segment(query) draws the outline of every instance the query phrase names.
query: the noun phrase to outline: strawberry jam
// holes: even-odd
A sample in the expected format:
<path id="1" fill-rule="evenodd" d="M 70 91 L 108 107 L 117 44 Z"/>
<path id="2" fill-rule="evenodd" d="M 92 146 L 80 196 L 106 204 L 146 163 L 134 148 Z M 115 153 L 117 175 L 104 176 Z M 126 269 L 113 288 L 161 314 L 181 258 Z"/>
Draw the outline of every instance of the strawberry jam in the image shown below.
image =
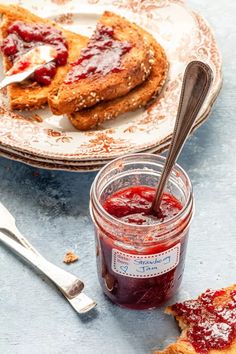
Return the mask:
<path id="1" fill-rule="evenodd" d="M 182 207 L 179 201 L 175 198 L 169 194 L 164 193 L 161 205 L 161 209 L 156 216 L 151 208 L 151 207 L 155 194 L 155 189 L 145 186 L 138 186 L 119 191 L 106 200 L 103 206 L 106 211 L 111 215 L 125 222 L 129 223 L 133 223 L 137 225 L 149 225 L 157 222 L 157 218 L 162 221 L 171 218 L 174 216 L 180 211 Z"/>
<path id="2" fill-rule="evenodd" d="M 124 41 L 124 42 L 114 39 L 114 31 L 112 27 L 109 27 L 98 24 L 96 30 L 89 41 L 87 47 L 82 50 L 79 59 L 73 63 L 71 69 L 66 78 L 65 83 L 69 83 L 76 82 L 80 80 L 84 79 L 92 75 L 99 74 L 106 75 L 111 72 L 114 73 L 120 72 L 122 70 L 121 63 L 122 56 L 131 50 L 132 47 L 130 43 Z"/>
<path id="3" fill-rule="evenodd" d="M 187 241 L 188 231 L 184 230 L 184 226 L 180 225 L 175 237 L 171 240 L 158 241 L 158 231 L 164 224 L 176 216 L 182 210 L 182 205 L 174 196 L 167 193 L 164 194 L 159 215 L 155 215 L 151 209 L 152 202 L 155 194 L 155 189 L 147 186 L 134 186 L 120 190 L 110 196 L 104 201 L 103 206 L 107 213 L 127 226 L 127 232 L 121 235 L 118 242 L 114 239 L 112 231 L 108 230 L 99 232 L 98 237 L 97 251 L 100 282 L 106 295 L 113 301 L 123 306 L 135 309 L 141 309 L 154 308 L 160 305 L 174 294 L 180 285 L 182 278 Z M 128 237 L 129 227 L 135 228 L 137 232 L 133 239 Z M 142 228 L 142 237 L 139 231 L 140 227 Z M 150 231 L 149 227 L 154 230 L 154 234 Z"/>
<path id="4" fill-rule="evenodd" d="M 32 77 L 32 80 L 37 82 L 41 85 L 49 85 L 56 73 L 56 67 L 65 65 L 67 63 L 68 53 L 68 45 L 60 30 L 48 25 L 29 23 L 25 23 L 21 21 L 14 21 L 8 29 L 8 36 L 3 41 L 1 45 L 1 49 L 4 55 L 8 57 L 11 62 L 13 63 L 30 50 L 41 45 L 48 44 L 57 50 L 57 55 L 55 60 L 37 69 Z"/>
<path id="5" fill-rule="evenodd" d="M 191 183 L 185 172 L 176 164 L 172 171 L 167 186 L 169 193 L 164 193 L 158 215 L 152 211 L 151 207 L 155 194 L 155 189 L 151 186 L 156 186 L 165 163 L 165 158 L 159 155 L 140 153 L 119 157 L 103 167 L 96 177 L 91 188 L 90 201 L 90 212 L 95 228 L 96 251 L 98 276 L 103 291 L 111 301 L 121 306 L 133 309 L 147 309 L 156 308 L 175 294 L 181 283 L 183 275 L 189 228 L 193 216 L 194 204 Z"/>
<path id="6" fill-rule="evenodd" d="M 212 350 L 221 350 L 228 349 L 232 343 L 236 338 L 236 291 L 227 292 L 223 290 L 215 291 L 208 290 L 196 300 L 190 300 L 183 303 L 176 304 L 171 307 L 175 314 L 182 317 L 184 321 L 188 324 L 189 328 L 187 332 L 187 336 L 197 353 L 206 354 Z"/>

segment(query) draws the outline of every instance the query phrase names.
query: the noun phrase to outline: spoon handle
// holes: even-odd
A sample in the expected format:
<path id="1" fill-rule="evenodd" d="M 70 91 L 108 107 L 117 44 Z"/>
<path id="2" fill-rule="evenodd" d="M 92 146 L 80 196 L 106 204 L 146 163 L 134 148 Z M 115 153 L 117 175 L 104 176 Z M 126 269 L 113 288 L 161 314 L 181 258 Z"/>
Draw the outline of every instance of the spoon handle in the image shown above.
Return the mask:
<path id="1" fill-rule="evenodd" d="M 8 236 L 1 232 L 0 233 L 0 241 L 1 241 L 18 254 L 24 258 L 46 275 L 50 279 L 54 282 L 63 294 L 70 299 L 74 298 L 76 296 L 81 293 L 84 287 L 83 282 L 73 275 L 67 272 L 48 261 L 43 257 L 24 247 L 17 242 L 12 239 Z"/>
<path id="2" fill-rule="evenodd" d="M 187 65 L 184 76 L 176 120 L 173 134 L 167 158 L 157 188 L 157 192 L 152 205 L 154 212 L 158 212 L 165 186 L 174 164 L 177 159 L 186 140 L 190 132 L 194 122 L 197 116 L 208 93 L 211 84 L 213 80 L 213 76 L 212 69 L 205 63 L 198 61 L 192 61 Z"/>

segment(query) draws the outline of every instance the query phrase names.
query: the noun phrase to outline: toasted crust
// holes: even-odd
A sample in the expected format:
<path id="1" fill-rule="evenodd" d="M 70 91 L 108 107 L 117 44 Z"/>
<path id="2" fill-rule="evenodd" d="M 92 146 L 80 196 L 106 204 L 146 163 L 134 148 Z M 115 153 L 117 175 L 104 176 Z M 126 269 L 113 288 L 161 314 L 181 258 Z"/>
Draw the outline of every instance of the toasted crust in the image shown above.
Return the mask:
<path id="1" fill-rule="evenodd" d="M 124 113 L 136 110 L 136 109 L 147 105 L 150 100 L 155 98 L 160 92 L 165 82 L 168 70 L 168 62 L 165 53 L 163 49 L 150 34 L 143 30 L 142 29 L 142 34 L 146 41 L 150 46 L 154 52 L 153 65 L 149 76 L 144 83 L 134 89 L 126 95 L 117 99 L 111 101 L 100 103 L 96 106 L 73 113 L 67 116 L 76 129 L 83 130 L 88 130 L 102 123 L 107 120 L 112 119 Z"/>
<path id="2" fill-rule="evenodd" d="M 181 316 L 176 316 L 175 312 L 173 311 L 171 306 L 167 308 L 165 312 L 175 317 L 182 331 L 181 335 L 177 341 L 177 342 L 170 345 L 163 351 L 157 351 L 153 354 L 198 354 L 194 348 L 188 340 L 187 335 L 188 326 L 185 322 Z M 232 290 L 236 290 L 236 284 L 224 289 L 227 294 L 219 296 L 214 299 L 214 304 L 218 306 L 223 306 L 229 302 L 230 297 L 230 293 Z M 229 348 L 221 350 L 210 350 L 207 354 L 236 354 L 236 339 Z"/>
<path id="3" fill-rule="evenodd" d="M 129 42 L 132 47 L 130 51 L 122 56 L 121 60 L 122 70 L 117 73 L 111 72 L 105 75 L 98 73 L 76 82 L 70 83 L 64 83 L 58 88 L 53 89 L 49 96 L 49 104 L 51 109 L 54 114 L 69 114 L 84 108 L 90 107 L 101 101 L 108 101 L 124 95 L 131 91 L 135 87 L 145 81 L 150 72 L 152 65 L 153 51 L 143 37 L 142 32 L 142 28 L 111 12 L 105 11 L 98 23 L 107 26 L 112 27 L 114 31 L 114 37 L 116 40 Z"/>
<path id="4" fill-rule="evenodd" d="M 0 4 L 0 13 L 2 16 L 2 21 L 0 29 L 1 40 L 7 36 L 7 31 L 11 23 L 17 20 L 23 21 L 27 23 L 40 23 L 49 25 L 55 27 L 60 30 L 68 41 L 69 56 L 68 61 L 74 61 L 79 50 L 86 45 L 87 41 L 86 37 L 64 30 L 53 22 L 39 17 L 33 14 L 27 10 L 19 6 L 13 5 L 5 6 Z M 49 86 L 41 86 L 35 82 L 31 86 L 24 84 L 25 85 L 15 84 L 9 85 L 7 89 L 11 109 L 17 109 L 21 110 L 28 109 L 37 109 L 47 104 L 47 97 L 53 85 L 57 85 L 65 75 L 68 69 L 68 65 L 58 67 L 56 75 Z M 3 55 L 4 70 L 6 71 L 11 68 L 12 64 L 7 57 Z"/>

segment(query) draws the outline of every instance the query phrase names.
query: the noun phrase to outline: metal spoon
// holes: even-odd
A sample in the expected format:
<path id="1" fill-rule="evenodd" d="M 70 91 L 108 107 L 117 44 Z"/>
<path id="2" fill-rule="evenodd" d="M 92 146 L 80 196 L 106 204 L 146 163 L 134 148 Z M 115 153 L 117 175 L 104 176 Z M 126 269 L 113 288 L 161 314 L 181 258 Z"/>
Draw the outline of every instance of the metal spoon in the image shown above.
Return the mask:
<path id="1" fill-rule="evenodd" d="M 183 80 L 182 88 L 176 120 L 173 134 L 168 154 L 157 188 L 155 197 L 152 206 L 152 210 L 157 214 L 159 210 L 164 189 L 174 164 L 178 157 L 190 132 L 194 122 L 199 112 L 208 93 L 211 84 L 213 80 L 213 73 L 211 68 L 205 63 L 198 61 L 191 61 L 186 68 Z"/>
<path id="2" fill-rule="evenodd" d="M 87 312 L 97 305 L 95 302 L 82 292 L 84 285 L 82 281 L 70 273 L 63 270 L 45 259 L 30 243 L 20 232 L 15 225 L 15 219 L 5 207 L 0 202 L 0 241 L 1 241 L 17 253 L 27 260 L 42 272 L 55 284 L 72 306 L 78 313 L 83 313 Z M 18 242 L 14 241 L 11 237 L 14 237 Z M 2 232 L 8 232 L 9 236 Z"/>
<path id="3" fill-rule="evenodd" d="M 55 49 L 48 45 L 41 45 L 43 46 L 36 47 L 31 50 L 25 54 L 18 60 L 14 64 L 11 69 L 7 72 L 5 77 L 0 83 L 0 90 L 5 87 L 13 83 L 18 83 L 24 80 L 33 74 L 35 70 L 36 70 L 42 66 L 55 59 L 57 53 Z M 27 64 L 27 65 L 25 70 L 21 70 L 23 62 Z"/>

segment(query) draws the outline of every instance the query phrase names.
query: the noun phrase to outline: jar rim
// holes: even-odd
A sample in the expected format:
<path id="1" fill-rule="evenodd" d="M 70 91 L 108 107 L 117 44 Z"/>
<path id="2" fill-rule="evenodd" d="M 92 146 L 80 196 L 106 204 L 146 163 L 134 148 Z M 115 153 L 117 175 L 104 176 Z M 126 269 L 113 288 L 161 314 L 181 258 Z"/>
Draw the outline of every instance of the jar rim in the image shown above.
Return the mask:
<path id="1" fill-rule="evenodd" d="M 187 182 L 188 188 L 188 194 L 187 199 L 181 210 L 175 215 L 168 219 L 163 221 L 159 221 L 150 225 L 141 225 L 131 224 L 117 218 L 113 216 L 108 213 L 100 202 L 98 198 L 97 193 L 95 193 L 95 189 L 97 185 L 102 172 L 118 162 L 124 160 L 128 158 L 132 159 L 137 157 L 137 161 L 141 162 L 142 158 L 148 157 L 151 158 L 156 157 L 163 163 L 163 167 L 166 160 L 164 156 L 147 153 L 140 153 L 136 154 L 127 154 L 121 157 L 116 158 L 108 163 L 100 170 L 95 178 L 90 191 L 90 200 L 95 202 L 95 204 L 98 209 L 107 219 L 114 224 L 119 224 L 120 226 L 127 227 L 131 230 L 139 229 L 143 231 L 152 229 L 154 227 L 168 228 L 168 226 L 172 225 L 178 222 L 179 218 L 183 217 L 189 208 L 193 207 L 193 191 L 192 184 L 188 175 L 185 171 L 180 165 L 176 163 L 173 168 L 171 172 L 170 177 L 175 172 L 179 173 L 183 175 Z M 152 162 L 155 163 L 155 161 Z"/>

